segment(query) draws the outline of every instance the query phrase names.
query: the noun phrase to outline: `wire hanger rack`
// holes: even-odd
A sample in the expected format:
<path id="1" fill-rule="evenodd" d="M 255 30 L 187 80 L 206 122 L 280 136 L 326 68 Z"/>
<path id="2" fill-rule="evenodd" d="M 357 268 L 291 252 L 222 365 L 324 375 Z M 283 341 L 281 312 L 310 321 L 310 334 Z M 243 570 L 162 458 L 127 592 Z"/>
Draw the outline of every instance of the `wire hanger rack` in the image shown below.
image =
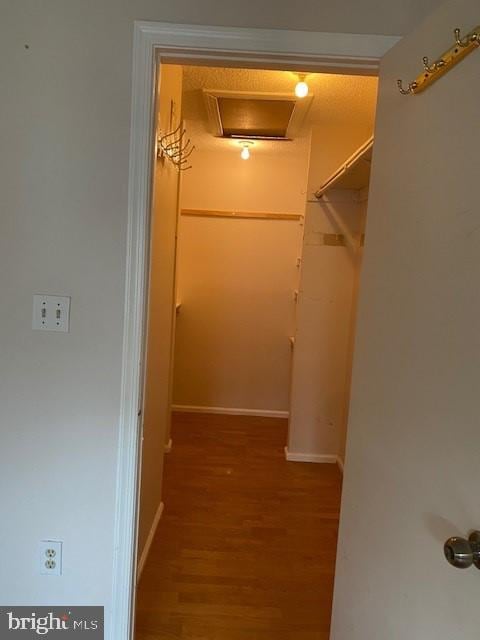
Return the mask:
<path id="1" fill-rule="evenodd" d="M 184 171 L 193 167 L 189 162 L 189 158 L 195 149 L 195 145 L 192 145 L 190 138 L 186 138 L 186 129 L 181 123 L 177 128 L 168 133 L 159 136 L 157 143 L 157 157 L 160 159 L 166 159 L 172 163 L 179 171 Z"/>

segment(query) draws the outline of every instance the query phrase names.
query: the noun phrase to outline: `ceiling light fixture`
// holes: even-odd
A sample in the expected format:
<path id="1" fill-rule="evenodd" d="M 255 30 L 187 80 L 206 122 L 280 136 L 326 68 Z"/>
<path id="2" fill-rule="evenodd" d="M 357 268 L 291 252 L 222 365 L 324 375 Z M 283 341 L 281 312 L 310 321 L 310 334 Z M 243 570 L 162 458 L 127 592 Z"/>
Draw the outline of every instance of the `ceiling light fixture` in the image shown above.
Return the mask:
<path id="1" fill-rule="evenodd" d="M 299 74 L 298 77 L 298 81 L 295 87 L 295 95 L 299 98 L 303 98 L 307 96 L 309 92 L 309 88 L 308 85 L 305 80 L 305 74 Z"/>
<path id="2" fill-rule="evenodd" d="M 253 145 L 254 144 L 250 141 L 243 141 L 241 142 L 242 150 L 240 155 L 243 160 L 248 160 L 250 157 L 250 151 L 249 147 Z"/>
<path id="3" fill-rule="evenodd" d="M 241 154 L 241 158 L 245 160 L 248 160 L 250 157 L 250 152 L 247 146 L 246 146 L 242 149 Z"/>

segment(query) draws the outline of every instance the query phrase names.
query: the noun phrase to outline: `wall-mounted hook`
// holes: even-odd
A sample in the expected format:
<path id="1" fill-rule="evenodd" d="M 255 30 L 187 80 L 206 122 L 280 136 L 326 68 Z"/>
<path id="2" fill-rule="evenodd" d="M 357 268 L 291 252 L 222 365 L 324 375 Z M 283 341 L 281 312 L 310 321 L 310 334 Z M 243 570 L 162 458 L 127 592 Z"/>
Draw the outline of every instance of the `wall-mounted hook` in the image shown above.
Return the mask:
<path id="1" fill-rule="evenodd" d="M 418 94 L 440 78 L 447 72 L 473 51 L 480 47 L 480 25 L 473 29 L 466 35 L 462 37 L 460 28 L 455 28 L 454 33 L 455 43 L 431 64 L 427 56 L 423 57 L 423 70 L 413 82 L 409 83 L 407 88 L 403 87 L 402 82 L 397 80 L 398 89 L 402 95 Z"/>
<path id="2" fill-rule="evenodd" d="M 479 36 L 477 32 L 470 33 L 464 38 L 461 37 L 461 32 L 458 28 L 453 31 L 453 35 L 455 36 L 455 42 L 457 47 L 461 47 L 465 48 L 472 44 L 472 42 L 478 42 Z"/>
<path id="3" fill-rule="evenodd" d="M 187 166 L 187 160 L 190 156 L 195 148 L 193 145 L 192 147 L 190 138 L 185 142 L 186 131 L 180 124 L 176 129 L 166 134 L 160 136 L 157 143 L 158 147 L 158 158 L 166 158 L 179 170 L 185 170 L 191 168 L 191 164 Z"/>
<path id="4" fill-rule="evenodd" d="M 401 79 L 397 80 L 397 85 L 401 94 L 404 95 L 408 95 L 414 93 L 415 88 L 417 87 L 417 83 L 413 82 L 409 83 L 407 90 L 403 87 L 403 83 Z"/>
<path id="5" fill-rule="evenodd" d="M 457 46 L 461 46 L 462 47 L 467 45 L 463 43 L 460 36 L 461 32 L 460 28 L 455 28 L 454 31 L 454 36 Z"/>
<path id="6" fill-rule="evenodd" d="M 424 69 L 429 73 L 433 73 L 437 71 L 446 64 L 444 60 L 440 59 L 436 61 L 432 64 L 430 65 L 428 56 L 424 56 L 422 60 L 423 60 Z"/>

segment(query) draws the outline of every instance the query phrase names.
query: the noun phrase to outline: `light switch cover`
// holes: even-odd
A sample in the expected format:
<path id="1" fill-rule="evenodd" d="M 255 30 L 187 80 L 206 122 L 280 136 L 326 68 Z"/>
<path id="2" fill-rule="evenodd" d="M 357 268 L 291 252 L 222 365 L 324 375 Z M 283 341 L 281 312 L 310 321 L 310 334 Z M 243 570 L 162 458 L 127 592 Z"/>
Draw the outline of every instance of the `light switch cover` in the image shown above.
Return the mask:
<path id="1" fill-rule="evenodd" d="M 69 330 L 70 297 L 62 296 L 40 295 L 34 295 L 33 304 L 33 319 L 32 328 L 35 330 L 68 332 Z"/>

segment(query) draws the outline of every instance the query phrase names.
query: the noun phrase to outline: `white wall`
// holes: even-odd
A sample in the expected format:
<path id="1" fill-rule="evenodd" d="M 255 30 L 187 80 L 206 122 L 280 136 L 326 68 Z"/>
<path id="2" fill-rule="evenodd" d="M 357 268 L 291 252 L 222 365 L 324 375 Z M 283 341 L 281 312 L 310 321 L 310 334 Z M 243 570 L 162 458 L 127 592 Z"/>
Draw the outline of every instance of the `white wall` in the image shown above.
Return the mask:
<path id="1" fill-rule="evenodd" d="M 338 455 L 343 446 L 346 394 L 353 294 L 358 264 L 359 239 L 363 221 L 354 192 L 332 190 L 321 203 L 308 203 L 306 217 L 301 280 L 296 322 L 296 336 L 294 352 L 288 448 L 290 454 L 327 455 Z M 323 233 L 344 234 L 347 246 L 333 246 L 323 245 Z"/>
<path id="2" fill-rule="evenodd" d="M 241 147 L 230 141 L 224 140 L 225 145 L 214 151 L 206 151 L 196 150 L 192 158 L 193 168 L 182 175 L 181 204 L 182 208 L 272 212 L 304 214 L 308 174 L 309 136 L 297 140 L 294 145 L 288 142 L 266 143 L 275 146 L 274 151 L 262 151 L 262 142 L 257 142 L 248 161 L 242 160 L 240 156 Z"/>
<path id="3" fill-rule="evenodd" d="M 2 98 L 0 102 L 0 210 L 2 227 L 0 237 L 0 346 L 0 405 L 2 409 L 1 502 L 4 515 L 1 534 L 2 548 L 11 550 L 2 559 L 0 594 L 2 603 L 99 603 L 111 608 L 112 550 L 123 326 L 133 19 L 358 32 L 402 33 L 427 6 L 438 2 L 431 0 L 419 8 L 417 3 L 341 2 L 239 2 L 150 0 L 119 3 L 115 0 L 2 2 L 0 28 L 0 78 Z M 40 292 L 72 295 L 71 333 L 67 334 L 31 333 L 32 294 Z M 65 542 L 64 577 L 55 580 L 38 574 L 36 548 L 39 539 L 56 536 Z"/>
<path id="4" fill-rule="evenodd" d="M 302 264 L 296 318 L 295 349 L 294 347 L 288 446 L 289 455 L 343 457 L 348 407 L 350 376 L 354 339 L 357 286 L 360 263 L 360 236 L 363 231 L 365 216 L 365 206 L 359 203 L 357 191 L 333 189 L 319 201 L 310 195 L 372 134 L 373 112 L 363 126 L 354 130 L 346 125 L 342 129 L 315 127 L 313 131 L 309 173 L 309 200 L 306 211 Z M 322 244 L 324 233 L 343 234 L 347 246 L 330 246 Z"/>
<path id="5" fill-rule="evenodd" d="M 351 386 L 352 382 L 353 364 L 356 340 L 356 331 L 358 312 L 358 306 L 360 291 L 360 281 L 363 263 L 366 220 L 368 201 L 368 186 L 356 195 L 359 198 L 357 216 L 358 214 L 358 231 L 356 235 L 356 240 L 360 239 L 360 246 L 356 245 L 356 249 L 354 257 L 355 263 L 354 267 L 352 300 L 350 306 L 349 333 L 347 349 L 346 368 L 346 376 L 344 388 L 343 408 L 339 424 L 339 445 L 337 451 L 338 459 L 344 464 L 348 425 L 350 410 Z"/>
<path id="6" fill-rule="evenodd" d="M 327 122 L 321 125 L 316 125 L 312 131 L 311 148 L 308 181 L 308 200 L 315 204 L 319 203 L 313 194 L 352 154 L 372 136 L 375 122 L 375 107 L 369 113 L 365 111 L 363 119 L 358 118 L 354 125 L 348 117 L 348 110 L 343 121 L 333 125 Z M 371 104 L 375 104 L 375 97 L 377 90 L 377 83 L 368 86 L 368 90 L 373 93 Z"/>
<path id="7" fill-rule="evenodd" d="M 170 423 L 170 382 L 173 335 L 173 320 L 174 286 L 179 175 L 175 166 L 164 158 L 155 161 L 151 230 L 149 301 L 148 318 L 148 330 L 146 348 L 146 377 L 143 422 L 143 440 L 138 550 L 140 559 L 161 502 L 164 447 Z M 180 122 L 182 94 L 182 67 L 162 64 L 159 76 L 158 131 L 160 135 L 176 128 Z M 171 107 L 172 100 L 174 107 L 173 113 Z"/>
<path id="8" fill-rule="evenodd" d="M 178 299 L 182 306 L 177 319 L 174 396 L 174 405 L 231 408 L 268 411 L 288 411 L 291 361 L 289 337 L 294 331 L 294 293 L 298 280 L 297 258 L 301 250 L 302 222 L 277 220 L 216 218 L 182 216 L 180 225 L 178 275 Z M 182 177 L 181 206 L 188 209 L 277 212 L 304 214 L 309 150 L 308 140 L 297 146 L 279 143 L 277 153 L 263 153 L 258 142 L 248 162 L 240 159 L 240 148 L 227 141 L 216 151 L 195 153 L 192 157 L 193 168 Z"/>

